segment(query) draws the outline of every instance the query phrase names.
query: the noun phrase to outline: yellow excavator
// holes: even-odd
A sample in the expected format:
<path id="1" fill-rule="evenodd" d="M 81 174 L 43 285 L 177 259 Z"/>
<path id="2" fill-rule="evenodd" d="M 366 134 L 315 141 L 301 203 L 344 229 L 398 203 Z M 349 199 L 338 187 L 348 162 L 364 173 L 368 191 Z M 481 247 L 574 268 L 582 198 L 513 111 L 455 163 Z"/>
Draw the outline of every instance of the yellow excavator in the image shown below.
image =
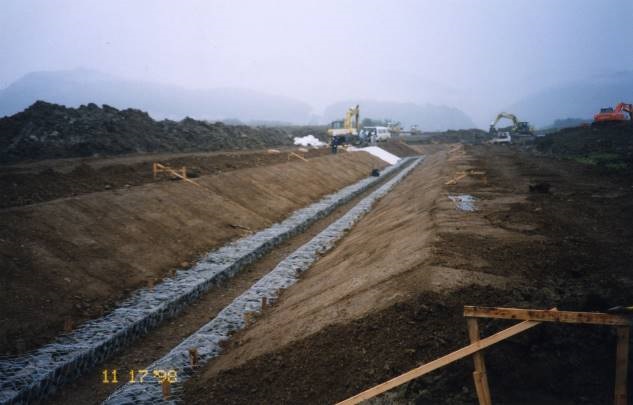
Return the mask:
<path id="1" fill-rule="evenodd" d="M 360 114 L 359 105 L 354 106 L 356 107 L 350 107 L 346 112 L 344 120 L 333 121 L 330 125 L 330 127 L 327 132 L 331 142 L 335 137 L 338 145 L 356 143 L 358 139 L 360 122 L 359 115 Z"/>
<path id="2" fill-rule="evenodd" d="M 489 134 L 498 138 L 500 134 L 505 132 L 509 143 L 510 141 L 510 137 L 520 138 L 516 140 L 524 141 L 534 137 L 534 133 L 528 122 L 523 121 L 519 121 L 516 115 L 506 112 L 502 112 L 497 115 L 495 119 L 490 125 Z M 508 119 L 512 121 L 512 126 L 507 128 L 497 129 L 496 126 L 502 118 Z"/>

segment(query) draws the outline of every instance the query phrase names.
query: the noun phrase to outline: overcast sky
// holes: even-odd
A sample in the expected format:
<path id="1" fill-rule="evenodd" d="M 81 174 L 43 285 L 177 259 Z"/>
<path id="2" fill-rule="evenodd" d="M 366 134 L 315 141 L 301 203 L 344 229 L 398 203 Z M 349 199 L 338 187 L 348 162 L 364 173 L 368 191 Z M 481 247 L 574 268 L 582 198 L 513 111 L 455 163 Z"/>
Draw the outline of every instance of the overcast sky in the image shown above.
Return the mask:
<path id="1" fill-rule="evenodd" d="M 603 73 L 633 69 L 633 0 L 435 0 L 403 1 L 395 0 L 241 1 L 171 1 L 3 0 L 0 4 L 0 87 L 4 87 L 30 71 L 90 68 L 127 78 L 176 84 L 192 88 L 243 87 L 297 98 L 310 103 L 318 114 L 329 103 L 347 99 L 364 98 L 424 102 L 457 106 L 480 122 L 493 112 L 524 96 L 551 85 Z"/>

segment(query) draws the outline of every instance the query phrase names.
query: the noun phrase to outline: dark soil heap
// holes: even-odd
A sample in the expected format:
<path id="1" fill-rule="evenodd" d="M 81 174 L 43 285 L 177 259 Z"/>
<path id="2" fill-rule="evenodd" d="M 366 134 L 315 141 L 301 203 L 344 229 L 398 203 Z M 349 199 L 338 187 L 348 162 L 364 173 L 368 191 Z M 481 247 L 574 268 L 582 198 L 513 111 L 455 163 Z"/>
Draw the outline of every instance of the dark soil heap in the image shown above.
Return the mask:
<path id="1" fill-rule="evenodd" d="M 613 171 L 633 171 L 633 123 L 626 122 L 600 126 L 583 126 L 564 129 L 536 140 L 536 148 L 541 152 L 560 157 L 572 159 L 584 164 L 595 166 L 601 169 Z"/>
<path id="2" fill-rule="evenodd" d="M 282 129 L 273 128 L 225 125 L 219 122 L 213 123 L 186 118 L 178 122 L 169 120 L 155 121 L 145 112 L 134 109 L 118 110 L 107 105 L 100 107 L 92 103 L 75 108 L 70 108 L 41 101 L 38 101 L 24 111 L 11 116 L 0 119 L 0 164 L 25 160 L 92 156 L 97 155 L 114 155 L 130 153 L 208 151 L 235 149 L 252 149 L 293 144 L 292 134 Z"/>

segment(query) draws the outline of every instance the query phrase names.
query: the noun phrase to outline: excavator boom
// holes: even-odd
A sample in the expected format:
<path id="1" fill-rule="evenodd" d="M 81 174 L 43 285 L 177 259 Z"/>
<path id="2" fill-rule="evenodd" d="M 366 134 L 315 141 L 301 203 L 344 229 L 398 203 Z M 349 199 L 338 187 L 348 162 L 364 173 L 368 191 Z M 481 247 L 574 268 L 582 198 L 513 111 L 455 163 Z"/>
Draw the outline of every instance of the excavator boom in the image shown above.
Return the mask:
<path id="1" fill-rule="evenodd" d="M 519 121 L 516 115 L 509 113 L 505 112 L 501 112 L 496 116 L 495 120 L 491 123 L 489 131 L 490 134 L 495 134 L 497 131 L 496 126 L 500 120 L 504 118 L 508 119 L 512 121 L 512 128 L 511 132 L 517 134 L 532 135 L 532 130 L 527 122 Z"/>

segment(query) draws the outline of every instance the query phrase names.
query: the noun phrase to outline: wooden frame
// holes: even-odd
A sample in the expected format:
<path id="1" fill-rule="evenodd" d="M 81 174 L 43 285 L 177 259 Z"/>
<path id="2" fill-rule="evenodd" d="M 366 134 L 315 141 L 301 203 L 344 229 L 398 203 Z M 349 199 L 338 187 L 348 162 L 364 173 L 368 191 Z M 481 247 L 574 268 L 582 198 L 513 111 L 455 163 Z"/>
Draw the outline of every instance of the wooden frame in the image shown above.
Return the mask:
<path id="1" fill-rule="evenodd" d="M 174 169 L 156 162 L 154 162 L 152 166 L 153 176 L 155 180 L 158 173 L 164 172 L 169 173 L 185 181 L 195 185 L 201 187 L 199 184 L 191 180 L 187 177 L 186 166 L 183 166 L 180 171 L 180 172 Z"/>
<path id="2" fill-rule="evenodd" d="M 591 312 L 559 311 L 553 310 L 542 310 L 488 307 L 464 306 L 464 317 L 490 318 L 503 319 L 528 320 L 544 322 L 558 322 L 580 324 L 608 325 L 615 326 L 630 326 L 632 322 L 630 318 L 622 315 Z"/>
<path id="3" fill-rule="evenodd" d="M 627 405 L 627 383 L 630 328 L 633 320 L 623 315 L 589 312 L 559 311 L 555 308 L 548 310 L 542 310 L 464 306 L 464 315 L 467 319 L 468 332 L 470 341 L 469 345 L 430 362 L 422 365 L 394 378 L 338 403 L 340 405 L 351 405 L 374 397 L 389 390 L 451 363 L 462 358 L 472 355 L 475 369 L 473 376 L 475 387 L 480 405 L 492 405 L 483 353 L 484 349 L 510 337 L 520 333 L 544 322 L 602 325 L 616 326 L 618 339 L 616 350 L 614 405 Z M 512 319 L 524 321 L 485 338 L 480 339 L 478 318 Z"/>

